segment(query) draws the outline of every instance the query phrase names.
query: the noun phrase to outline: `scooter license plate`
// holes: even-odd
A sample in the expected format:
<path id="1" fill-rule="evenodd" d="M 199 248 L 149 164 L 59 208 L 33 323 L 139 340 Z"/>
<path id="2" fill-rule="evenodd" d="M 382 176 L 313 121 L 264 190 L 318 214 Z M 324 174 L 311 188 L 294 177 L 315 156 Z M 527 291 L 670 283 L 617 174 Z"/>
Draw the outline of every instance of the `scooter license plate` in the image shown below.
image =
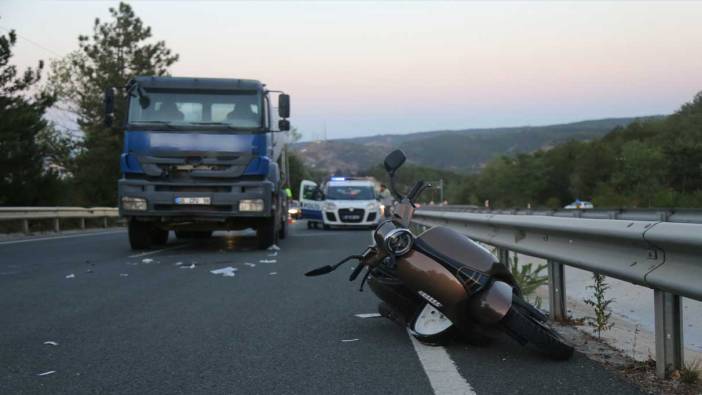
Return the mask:
<path id="1" fill-rule="evenodd" d="M 176 204 L 185 205 L 210 205 L 211 203 L 211 198 L 209 197 L 177 197 L 175 198 L 175 202 Z"/>

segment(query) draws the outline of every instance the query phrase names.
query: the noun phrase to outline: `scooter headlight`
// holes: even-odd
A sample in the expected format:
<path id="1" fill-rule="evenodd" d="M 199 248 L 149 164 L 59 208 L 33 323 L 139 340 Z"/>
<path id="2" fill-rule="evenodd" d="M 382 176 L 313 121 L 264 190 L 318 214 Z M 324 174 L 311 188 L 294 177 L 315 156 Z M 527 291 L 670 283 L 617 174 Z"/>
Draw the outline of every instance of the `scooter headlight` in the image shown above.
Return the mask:
<path id="1" fill-rule="evenodd" d="M 395 255 L 398 256 L 404 255 L 410 251 L 414 242 L 414 236 L 408 229 L 400 228 L 391 231 L 383 238 L 383 246 L 386 251 Z"/>

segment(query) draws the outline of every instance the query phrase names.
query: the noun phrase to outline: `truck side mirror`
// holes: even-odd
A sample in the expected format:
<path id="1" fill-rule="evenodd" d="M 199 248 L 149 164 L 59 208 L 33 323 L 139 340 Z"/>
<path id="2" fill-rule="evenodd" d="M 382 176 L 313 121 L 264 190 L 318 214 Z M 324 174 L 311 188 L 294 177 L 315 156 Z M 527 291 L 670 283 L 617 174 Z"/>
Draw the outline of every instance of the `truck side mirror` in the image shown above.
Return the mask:
<path id="1" fill-rule="evenodd" d="M 290 117 L 290 96 L 286 94 L 280 94 L 278 97 L 278 108 L 279 116 L 282 118 L 286 118 Z M 283 130 L 282 127 L 281 130 Z"/>
<path id="2" fill-rule="evenodd" d="M 278 129 L 281 131 L 289 131 L 290 129 L 290 123 L 288 120 L 284 119 L 278 121 Z"/>
<path id="3" fill-rule="evenodd" d="M 113 123 L 114 115 L 114 88 L 106 88 L 104 95 L 104 127 L 111 127 Z"/>

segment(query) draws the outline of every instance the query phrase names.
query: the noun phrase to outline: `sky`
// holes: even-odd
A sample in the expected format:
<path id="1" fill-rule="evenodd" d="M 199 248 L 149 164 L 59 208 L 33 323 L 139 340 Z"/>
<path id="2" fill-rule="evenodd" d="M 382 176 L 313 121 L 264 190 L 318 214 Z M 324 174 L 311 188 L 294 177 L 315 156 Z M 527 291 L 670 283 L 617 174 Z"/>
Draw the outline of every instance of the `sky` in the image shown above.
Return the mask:
<path id="1" fill-rule="evenodd" d="M 154 39 L 163 40 L 181 59 L 170 69 L 172 75 L 183 76 L 246 78 L 262 80 L 269 88 L 286 91 L 292 98 L 292 122 L 306 139 L 337 138 L 434 130 L 548 124 L 601 118 L 672 113 L 702 89 L 702 2 L 242 2 L 130 1 L 137 15 L 153 29 Z M 78 48 L 77 35 L 91 33 L 94 17 L 108 18 L 108 8 L 118 3 L 105 1 L 64 1 L 0 0 L 0 34 L 14 28 L 20 36 L 13 60 L 19 66 L 35 65 L 38 60 L 58 58 Z"/>

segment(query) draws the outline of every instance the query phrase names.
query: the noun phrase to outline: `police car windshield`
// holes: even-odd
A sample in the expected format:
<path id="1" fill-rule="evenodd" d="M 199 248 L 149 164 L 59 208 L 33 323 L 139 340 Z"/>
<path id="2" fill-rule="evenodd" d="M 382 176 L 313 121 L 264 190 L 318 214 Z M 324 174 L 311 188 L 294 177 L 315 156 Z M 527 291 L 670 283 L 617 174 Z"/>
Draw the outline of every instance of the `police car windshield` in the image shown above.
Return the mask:
<path id="1" fill-rule="evenodd" d="M 370 186 L 328 186 L 326 197 L 327 200 L 371 200 L 375 199 L 374 189 Z"/>

